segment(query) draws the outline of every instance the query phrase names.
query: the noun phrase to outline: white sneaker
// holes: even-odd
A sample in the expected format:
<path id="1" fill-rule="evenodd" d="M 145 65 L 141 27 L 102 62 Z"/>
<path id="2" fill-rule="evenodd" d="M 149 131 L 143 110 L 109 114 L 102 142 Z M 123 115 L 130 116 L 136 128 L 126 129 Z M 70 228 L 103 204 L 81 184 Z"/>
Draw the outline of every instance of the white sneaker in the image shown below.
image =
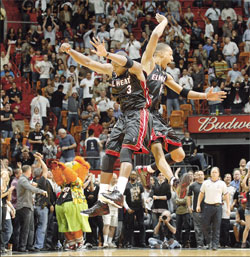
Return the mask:
<path id="1" fill-rule="evenodd" d="M 109 244 L 108 243 L 104 243 L 103 246 L 103 248 L 109 248 Z"/>
<path id="2" fill-rule="evenodd" d="M 109 247 L 112 248 L 117 248 L 116 244 L 115 244 L 111 242 L 110 244 L 109 242 Z"/>

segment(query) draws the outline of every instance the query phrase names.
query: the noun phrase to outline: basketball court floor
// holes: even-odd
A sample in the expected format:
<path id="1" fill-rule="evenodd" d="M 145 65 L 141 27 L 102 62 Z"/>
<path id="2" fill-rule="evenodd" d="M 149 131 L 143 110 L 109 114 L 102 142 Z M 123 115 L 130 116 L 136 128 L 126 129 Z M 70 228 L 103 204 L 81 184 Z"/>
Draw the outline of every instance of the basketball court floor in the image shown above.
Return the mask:
<path id="1" fill-rule="evenodd" d="M 100 249 L 96 250 L 92 249 L 93 250 L 72 251 L 64 252 L 66 251 L 50 252 L 28 253 L 21 254 L 17 252 L 9 253 L 1 256 L 23 256 L 21 257 L 28 256 L 26 257 L 33 256 L 40 256 L 44 257 L 49 256 L 103 256 L 250 256 L 250 249 L 244 250 L 246 249 L 238 249 L 220 249 L 216 251 L 208 250 L 184 249 L 173 250 L 153 249 Z"/>

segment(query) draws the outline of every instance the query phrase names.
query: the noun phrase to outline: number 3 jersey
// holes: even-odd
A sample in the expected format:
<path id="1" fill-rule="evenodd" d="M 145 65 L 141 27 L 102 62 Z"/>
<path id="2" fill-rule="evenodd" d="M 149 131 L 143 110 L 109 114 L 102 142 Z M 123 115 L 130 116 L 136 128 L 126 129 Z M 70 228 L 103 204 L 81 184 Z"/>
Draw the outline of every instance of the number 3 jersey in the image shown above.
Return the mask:
<path id="1" fill-rule="evenodd" d="M 119 76 L 118 76 L 113 71 L 112 80 L 112 93 L 116 98 L 117 96 L 117 100 L 120 104 L 121 110 L 123 112 L 130 110 L 138 110 L 140 109 L 149 107 L 151 103 L 148 92 L 148 89 L 145 82 L 139 80 L 136 76 L 136 75 L 131 73 L 127 70 L 126 72 Z"/>

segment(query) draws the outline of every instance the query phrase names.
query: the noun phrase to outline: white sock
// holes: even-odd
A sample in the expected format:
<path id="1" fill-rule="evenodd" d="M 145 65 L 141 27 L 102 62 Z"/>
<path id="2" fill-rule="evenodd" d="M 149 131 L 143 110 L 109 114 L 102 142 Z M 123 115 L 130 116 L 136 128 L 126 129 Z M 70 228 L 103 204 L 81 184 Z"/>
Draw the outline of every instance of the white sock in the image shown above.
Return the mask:
<path id="1" fill-rule="evenodd" d="M 147 167 L 147 171 L 150 173 L 154 173 L 156 171 L 152 169 L 151 165 L 148 165 Z"/>
<path id="2" fill-rule="evenodd" d="M 108 243 L 108 235 L 103 235 L 104 240 L 104 244 L 107 243 Z"/>
<path id="3" fill-rule="evenodd" d="M 128 178 L 119 176 L 117 184 L 117 190 L 122 194 L 124 193 L 128 180 Z"/>
<path id="4" fill-rule="evenodd" d="M 112 241 L 113 237 L 108 237 L 108 242 L 109 244 L 113 242 Z"/>
<path id="5" fill-rule="evenodd" d="M 100 198 L 100 194 L 102 193 L 106 193 L 108 191 L 109 185 L 110 184 L 100 184 L 100 186 L 98 196 L 98 200 Z"/>

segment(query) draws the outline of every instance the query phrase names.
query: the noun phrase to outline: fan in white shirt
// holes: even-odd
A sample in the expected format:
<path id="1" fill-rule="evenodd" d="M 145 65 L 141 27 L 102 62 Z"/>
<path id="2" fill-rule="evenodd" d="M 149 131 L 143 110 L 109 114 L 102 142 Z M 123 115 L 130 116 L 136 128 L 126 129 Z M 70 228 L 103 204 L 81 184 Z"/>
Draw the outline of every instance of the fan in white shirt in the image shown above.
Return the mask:
<path id="1" fill-rule="evenodd" d="M 141 46 L 140 42 L 135 39 L 133 33 L 130 33 L 130 39 L 126 46 L 125 50 L 128 51 L 129 55 L 129 56 L 131 59 L 140 61 L 141 60 L 137 60 L 141 58 L 140 51 Z"/>
<path id="2" fill-rule="evenodd" d="M 171 62 L 169 66 L 167 68 L 167 72 L 171 74 L 170 75 L 175 79 L 173 80 L 177 83 L 179 82 L 180 74 L 180 69 L 175 67 L 175 62 Z"/>

